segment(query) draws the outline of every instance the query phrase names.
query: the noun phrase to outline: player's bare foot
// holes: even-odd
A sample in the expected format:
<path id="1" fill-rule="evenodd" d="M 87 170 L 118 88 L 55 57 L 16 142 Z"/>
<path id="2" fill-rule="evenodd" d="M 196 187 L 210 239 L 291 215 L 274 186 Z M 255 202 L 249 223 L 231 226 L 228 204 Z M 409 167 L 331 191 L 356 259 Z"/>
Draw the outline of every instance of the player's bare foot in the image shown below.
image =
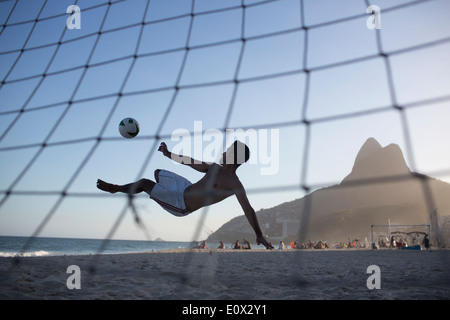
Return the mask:
<path id="1" fill-rule="evenodd" d="M 256 242 L 259 246 L 261 244 L 265 246 L 267 250 L 268 249 L 274 249 L 274 247 L 269 243 L 267 241 L 264 236 L 258 236 L 256 240 Z"/>
<path id="2" fill-rule="evenodd" d="M 97 188 L 104 191 L 112 193 L 114 193 L 118 192 L 118 186 L 113 184 L 108 183 L 99 179 L 97 181 Z"/>

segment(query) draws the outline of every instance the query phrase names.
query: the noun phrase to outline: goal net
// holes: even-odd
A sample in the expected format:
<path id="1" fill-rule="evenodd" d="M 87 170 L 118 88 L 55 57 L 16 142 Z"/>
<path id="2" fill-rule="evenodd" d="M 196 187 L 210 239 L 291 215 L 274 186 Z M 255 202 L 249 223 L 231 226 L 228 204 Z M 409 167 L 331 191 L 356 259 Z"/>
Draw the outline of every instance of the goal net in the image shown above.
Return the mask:
<path id="1" fill-rule="evenodd" d="M 370 236 L 372 249 L 382 249 L 386 248 L 395 249 L 393 248 L 402 249 L 413 249 L 420 250 L 432 245 L 431 226 L 427 224 L 417 225 L 404 225 L 391 224 L 387 225 L 371 225 Z M 425 243 L 427 238 L 428 240 L 428 244 Z"/>
<path id="2" fill-rule="evenodd" d="M 237 201 L 230 199 L 182 219 L 170 216 L 145 196 L 110 195 L 96 189 L 96 178 L 121 185 L 153 176 L 155 170 L 169 167 L 192 182 L 201 177 L 188 168 L 168 163 L 157 151 L 160 143 L 203 161 L 214 161 L 227 146 L 227 133 L 244 134 L 251 148 L 250 166 L 239 168 L 239 177 L 245 186 L 251 204 L 256 211 L 304 197 L 314 190 L 339 183 L 351 170 L 355 155 L 368 137 L 376 137 L 384 145 L 396 142 L 405 153 L 410 170 L 448 181 L 450 175 L 448 143 L 448 120 L 450 116 L 450 63 L 448 57 L 450 42 L 449 1 L 445 0 L 345 0 L 97 0 L 0 0 L 0 235 L 19 235 L 29 238 L 24 250 L 39 236 L 106 239 L 98 252 L 104 251 L 109 239 L 156 239 L 192 241 L 202 240 L 229 220 L 243 213 Z M 118 132 L 118 122 L 127 117 L 135 118 L 141 125 L 139 136 L 125 140 Z M 311 207 L 306 198 L 298 234 L 296 238 L 305 241 Z M 426 213 L 435 210 L 433 199 L 425 184 L 423 191 Z M 274 226 L 264 222 L 268 230 Z"/>

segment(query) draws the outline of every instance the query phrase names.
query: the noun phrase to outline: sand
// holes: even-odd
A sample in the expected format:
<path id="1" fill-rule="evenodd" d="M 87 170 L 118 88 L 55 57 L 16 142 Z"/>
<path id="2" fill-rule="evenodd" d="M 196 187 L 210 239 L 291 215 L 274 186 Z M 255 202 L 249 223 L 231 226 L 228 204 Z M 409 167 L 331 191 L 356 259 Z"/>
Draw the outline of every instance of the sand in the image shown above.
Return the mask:
<path id="1" fill-rule="evenodd" d="M 175 250 L 159 252 L 89 256 L 23 257 L 16 262 L 11 258 L 0 258 L 0 299 L 132 299 L 245 300 L 254 300 L 345 299 L 395 299 L 450 299 L 450 274 L 448 266 L 450 250 L 418 251 L 386 250 L 290 250 L 258 250 L 217 250 Z M 67 273 L 67 269 L 71 264 L 80 267 L 79 289 L 69 289 L 66 282 L 75 273 Z M 371 283 L 380 283 L 380 289 L 369 289 L 366 284 L 369 277 L 375 278 L 376 274 L 367 273 L 367 268 L 373 265 L 379 266 L 379 280 Z"/>

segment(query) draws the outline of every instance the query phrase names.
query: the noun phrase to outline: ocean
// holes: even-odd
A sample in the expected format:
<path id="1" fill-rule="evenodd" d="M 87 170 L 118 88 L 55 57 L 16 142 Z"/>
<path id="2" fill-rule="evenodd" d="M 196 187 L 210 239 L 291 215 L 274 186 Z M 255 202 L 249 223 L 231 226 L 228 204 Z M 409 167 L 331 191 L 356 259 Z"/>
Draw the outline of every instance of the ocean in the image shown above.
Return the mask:
<path id="1" fill-rule="evenodd" d="M 30 238 L 26 237 L 6 236 L 0 236 L 0 257 L 6 257 L 23 256 L 27 257 L 36 256 L 52 256 L 75 255 L 104 254 L 110 254 L 127 253 L 155 251 L 172 249 L 193 248 L 194 242 L 151 241 L 119 240 L 110 240 L 106 243 L 106 247 L 100 252 L 104 239 L 81 239 L 63 238 L 35 237 L 28 246 L 27 242 Z"/>

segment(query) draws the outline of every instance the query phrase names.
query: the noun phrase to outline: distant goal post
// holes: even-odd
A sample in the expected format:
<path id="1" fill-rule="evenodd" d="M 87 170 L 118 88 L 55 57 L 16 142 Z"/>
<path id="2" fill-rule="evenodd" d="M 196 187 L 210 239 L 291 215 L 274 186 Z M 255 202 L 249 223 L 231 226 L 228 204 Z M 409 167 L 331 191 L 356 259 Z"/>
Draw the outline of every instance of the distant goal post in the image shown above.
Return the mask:
<path id="1" fill-rule="evenodd" d="M 370 237 L 371 237 L 371 249 L 389 248 L 393 249 L 395 248 L 399 249 L 408 248 L 415 248 L 419 250 L 423 247 L 425 236 L 430 240 L 431 232 L 431 224 L 404 225 L 392 224 L 386 225 L 371 225 Z"/>

